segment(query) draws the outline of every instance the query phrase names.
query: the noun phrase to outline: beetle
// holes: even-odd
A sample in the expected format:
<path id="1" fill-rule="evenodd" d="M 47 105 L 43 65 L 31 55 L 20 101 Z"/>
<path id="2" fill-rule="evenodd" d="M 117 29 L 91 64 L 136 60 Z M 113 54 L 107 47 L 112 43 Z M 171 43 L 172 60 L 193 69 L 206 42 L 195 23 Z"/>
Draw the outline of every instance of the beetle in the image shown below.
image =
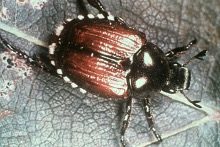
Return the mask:
<path id="1" fill-rule="evenodd" d="M 196 38 L 186 45 L 181 47 L 175 48 L 165 53 L 156 45 L 149 41 L 144 33 L 137 30 L 129 26 L 122 18 L 113 16 L 111 13 L 107 12 L 105 8 L 99 0 L 88 0 L 88 3 L 100 12 L 97 16 L 90 14 L 81 0 L 77 0 L 78 3 L 81 8 L 82 12 L 76 19 L 67 19 L 60 25 L 56 29 L 52 37 L 49 47 L 49 61 L 53 68 L 49 68 L 47 65 L 42 63 L 40 59 L 36 58 L 34 59 L 9 44 L 0 36 L 2 44 L 26 59 L 29 63 L 43 68 L 53 74 L 55 74 L 62 78 L 65 82 L 70 83 L 73 88 L 80 87 L 81 93 L 89 92 L 107 98 L 121 99 L 126 101 L 126 108 L 120 133 L 120 140 L 123 146 L 126 146 L 124 136 L 128 125 L 131 112 L 131 106 L 133 97 L 143 100 L 145 114 L 150 128 L 158 141 L 162 141 L 161 137 L 154 127 L 153 119 L 150 107 L 150 94 L 162 91 L 173 94 L 179 92 L 185 95 L 183 90 L 188 90 L 190 85 L 191 75 L 190 71 L 186 66 L 191 60 L 196 59 L 202 60 L 208 50 L 201 51 L 184 64 L 180 64 L 177 60 L 180 54 L 190 49 L 192 45 L 196 44 Z M 195 106 L 201 108 L 198 101 L 192 101 L 186 96 L 184 97 Z"/>

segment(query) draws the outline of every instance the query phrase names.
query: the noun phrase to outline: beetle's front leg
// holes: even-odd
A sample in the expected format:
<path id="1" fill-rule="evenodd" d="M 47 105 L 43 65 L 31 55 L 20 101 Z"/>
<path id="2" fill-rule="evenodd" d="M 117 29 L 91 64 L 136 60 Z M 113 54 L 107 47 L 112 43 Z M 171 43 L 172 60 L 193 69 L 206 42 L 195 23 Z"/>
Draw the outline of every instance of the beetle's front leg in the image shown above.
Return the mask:
<path id="1" fill-rule="evenodd" d="M 197 40 L 195 39 L 190 42 L 185 46 L 175 48 L 171 50 L 166 53 L 165 54 L 166 57 L 171 58 L 176 57 L 178 53 L 180 53 L 186 51 L 190 48 L 195 44 L 197 43 Z"/>
<path id="2" fill-rule="evenodd" d="M 126 103 L 126 110 L 122 124 L 122 126 L 120 134 L 121 135 L 120 140 L 123 147 L 125 147 L 125 142 L 124 135 L 129 123 L 129 119 L 131 114 L 131 109 L 132 99 L 133 98 L 129 97 L 127 102 Z"/>
<path id="3" fill-rule="evenodd" d="M 162 139 L 160 135 L 159 135 L 154 127 L 153 117 L 150 110 L 150 104 L 149 97 L 145 97 L 147 98 L 144 98 L 143 102 L 144 106 L 144 109 L 147 120 L 150 130 L 153 130 L 151 131 L 155 134 L 154 135 L 158 141 L 162 141 Z"/>

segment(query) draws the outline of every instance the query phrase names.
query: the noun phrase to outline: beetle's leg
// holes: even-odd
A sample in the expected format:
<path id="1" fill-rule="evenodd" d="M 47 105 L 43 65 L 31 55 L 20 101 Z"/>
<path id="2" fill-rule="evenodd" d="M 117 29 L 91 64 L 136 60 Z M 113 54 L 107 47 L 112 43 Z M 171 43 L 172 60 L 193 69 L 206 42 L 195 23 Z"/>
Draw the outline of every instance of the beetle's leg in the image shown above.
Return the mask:
<path id="1" fill-rule="evenodd" d="M 84 0 L 77 0 L 77 2 L 79 9 L 80 14 L 84 15 L 82 16 L 87 16 L 88 15 L 88 11 L 83 1 Z"/>
<path id="2" fill-rule="evenodd" d="M 103 14 L 104 16 L 108 16 L 108 13 L 105 9 L 105 8 L 99 0 L 87 0 L 90 5 L 95 8 L 99 11 L 99 13 Z M 80 13 L 85 16 L 87 16 L 89 14 L 84 2 L 82 1 L 84 0 L 77 0 L 77 3 L 80 8 Z"/>
<path id="3" fill-rule="evenodd" d="M 108 16 L 108 13 L 105 9 L 105 8 L 100 1 L 101 0 L 87 0 L 90 5 L 99 10 L 99 12 L 105 16 Z"/>
<path id="4" fill-rule="evenodd" d="M 162 141 L 162 139 L 160 135 L 159 135 L 154 127 L 153 117 L 150 110 L 150 104 L 149 97 L 145 98 L 144 98 L 143 102 L 144 106 L 144 109 L 147 120 L 150 130 L 152 130 L 153 133 L 158 141 Z"/>
<path id="5" fill-rule="evenodd" d="M 184 66 L 188 64 L 193 60 L 196 59 L 203 60 L 203 57 L 206 56 L 207 50 L 204 50 L 198 53 L 198 54 L 194 56 L 185 63 L 182 65 Z"/>
<path id="6" fill-rule="evenodd" d="M 33 65 L 36 65 L 34 64 L 38 65 L 37 57 L 32 58 L 27 55 L 27 54 L 23 52 L 19 49 L 18 49 L 11 45 L 4 39 L 3 39 L 1 35 L 0 34 L 0 39 L 3 46 L 15 53 L 20 57 L 24 59 L 29 63 Z"/>
<path id="7" fill-rule="evenodd" d="M 0 34 L 0 40 L 2 45 L 6 48 L 17 54 L 19 57 L 25 59 L 28 64 L 38 67 L 42 68 L 47 71 L 49 71 L 49 70 L 43 63 L 42 61 L 41 63 L 41 57 L 35 55 L 32 57 L 31 57 L 25 53 L 21 51 L 22 50 L 16 48 L 8 43 L 5 39 L 4 40 Z"/>
<path id="8" fill-rule="evenodd" d="M 188 50 L 190 47 L 193 47 L 191 46 L 197 43 L 197 40 L 195 39 L 190 42 L 185 46 L 175 48 L 171 50 L 166 53 L 165 54 L 166 57 L 172 58 L 177 56 L 177 54 Z"/>
<path id="9" fill-rule="evenodd" d="M 131 115 L 131 109 L 132 99 L 130 96 L 128 100 L 126 103 L 126 110 L 122 124 L 121 133 L 120 131 L 121 138 L 120 139 L 123 147 L 125 147 L 125 142 L 124 135 L 129 123 L 130 113 Z"/>
<path id="10" fill-rule="evenodd" d="M 182 90 L 180 92 L 183 94 L 186 99 L 196 107 L 201 108 L 203 107 L 197 103 L 200 103 L 200 101 L 198 100 L 193 101 L 188 98 Z"/>

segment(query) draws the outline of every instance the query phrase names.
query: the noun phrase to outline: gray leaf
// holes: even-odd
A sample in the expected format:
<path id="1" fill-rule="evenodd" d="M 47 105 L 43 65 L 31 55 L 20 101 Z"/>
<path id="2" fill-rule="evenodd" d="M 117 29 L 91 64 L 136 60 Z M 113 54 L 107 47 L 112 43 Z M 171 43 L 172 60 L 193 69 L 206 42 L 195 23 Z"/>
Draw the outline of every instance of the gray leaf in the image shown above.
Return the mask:
<path id="1" fill-rule="evenodd" d="M 219 132 L 220 110 L 220 64 L 218 60 L 220 57 L 220 2 L 217 0 L 208 1 L 202 0 L 197 0 L 193 1 L 185 0 L 174 1 L 170 0 L 163 1 L 157 0 L 152 1 L 148 0 L 102 0 L 105 7 L 115 15 L 121 17 L 131 26 L 145 33 L 148 40 L 156 44 L 164 51 L 180 46 L 184 45 L 194 38 L 198 39 L 199 43 L 188 52 L 187 51 L 186 59 L 204 49 L 208 49 L 208 57 L 203 61 L 196 61 L 191 63 L 189 67 L 192 71 L 192 83 L 190 89 L 187 93 L 187 96 L 195 100 L 201 100 L 202 109 L 197 109 L 189 104 L 180 94 L 162 96 L 161 94 L 157 94 L 152 98 L 153 112 L 155 119 L 156 127 L 162 134 L 163 142 L 159 144 L 155 144 L 155 139 L 152 133 L 149 129 L 142 109 L 140 101 L 136 98 L 133 106 L 130 124 L 125 135 L 127 142 L 130 146 L 162 146 L 171 147 L 176 146 L 180 147 L 191 146 L 199 147 L 203 146 L 215 147 L 220 146 Z M 0 146 L 20 146 L 25 147 L 34 146 L 75 146 L 79 147 L 84 146 L 120 146 L 119 136 L 123 102 L 116 100 L 110 100 L 90 94 L 83 95 L 78 89 L 73 89 L 70 85 L 63 82 L 63 80 L 53 76 L 35 67 L 31 68 L 24 61 L 1 46 L 0 47 L 0 69 L 1 73 L 0 80 Z M 45 0 L 31 1 L 11 1 L 3 0 L 1 4 L 0 21 L 1 35 L 11 44 L 32 56 L 36 54 L 47 52 L 47 46 L 50 36 L 56 25 L 62 22 L 66 18 L 75 18 L 79 11 L 75 0 L 61 1 L 57 0 L 49 1 Z M 89 7 L 93 14 L 97 12 L 94 8 Z M 181 60 L 184 62 L 185 58 Z"/>

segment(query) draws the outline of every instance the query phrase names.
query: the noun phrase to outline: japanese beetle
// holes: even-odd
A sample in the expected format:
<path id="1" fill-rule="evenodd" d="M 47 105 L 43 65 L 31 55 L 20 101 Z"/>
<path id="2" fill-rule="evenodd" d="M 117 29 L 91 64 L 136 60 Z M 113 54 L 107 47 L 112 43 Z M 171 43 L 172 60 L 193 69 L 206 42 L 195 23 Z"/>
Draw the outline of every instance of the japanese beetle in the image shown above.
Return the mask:
<path id="1" fill-rule="evenodd" d="M 26 59 L 32 64 L 37 66 L 42 67 L 51 73 L 55 74 L 64 79 L 65 82 L 70 83 L 73 88 L 80 87 L 80 91 L 84 93 L 88 91 L 102 97 L 126 100 L 126 113 L 124 116 L 121 131 L 121 138 L 120 139 L 123 146 L 125 146 L 124 135 L 129 122 L 131 108 L 132 98 L 136 97 L 143 100 L 145 114 L 146 114 L 148 124 L 158 141 L 163 140 L 154 127 L 151 113 L 149 100 L 152 93 L 157 92 L 164 91 L 168 93 L 175 93 L 179 91 L 184 94 L 183 91 L 188 89 L 190 85 L 191 74 L 189 69 L 185 66 L 193 59 L 201 59 L 205 56 L 206 50 L 204 50 L 191 58 L 188 63 L 182 64 L 178 63 L 177 59 L 181 53 L 187 51 L 193 44 L 197 44 L 195 39 L 185 46 L 173 49 L 165 53 L 156 45 L 148 41 L 144 33 L 130 27 L 120 18 L 114 16 L 107 12 L 99 0 L 88 0 L 88 3 L 99 11 L 99 15 L 95 16 L 87 11 L 84 4 L 81 0 L 77 1 L 82 10 L 83 14 L 79 15 L 76 19 L 66 19 L 63 24 L 59 25 L 56 29 L 52 37 L 49 47 L 49 60 L 53 68 L 50 68 L 39 60 L 30 58 L 24 53 L 10 45 L 1 37 L 0 38 L 3 44 Z M 193 105 L 200 108 L 199 101 L 192 101 L 186 97 Z"/>

